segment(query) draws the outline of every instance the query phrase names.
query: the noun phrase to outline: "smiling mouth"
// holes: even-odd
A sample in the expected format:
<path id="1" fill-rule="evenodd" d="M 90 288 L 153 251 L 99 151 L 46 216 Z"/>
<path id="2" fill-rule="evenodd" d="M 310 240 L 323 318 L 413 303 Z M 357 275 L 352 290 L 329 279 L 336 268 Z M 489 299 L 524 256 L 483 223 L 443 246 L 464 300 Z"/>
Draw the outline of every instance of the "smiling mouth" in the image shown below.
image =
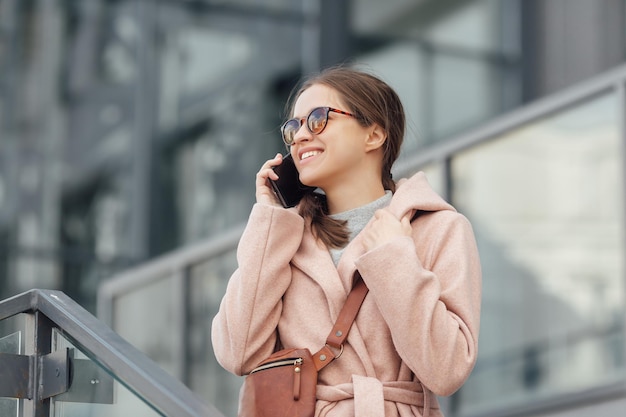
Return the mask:
<path id="1" fill-rule="evenodd" d="M 321 151 L 307 151 L 309 152 L 305 152 L 300 156 L 300 160 L 304 160 L 311 157 L 318 155 L 322 153 Z"/>

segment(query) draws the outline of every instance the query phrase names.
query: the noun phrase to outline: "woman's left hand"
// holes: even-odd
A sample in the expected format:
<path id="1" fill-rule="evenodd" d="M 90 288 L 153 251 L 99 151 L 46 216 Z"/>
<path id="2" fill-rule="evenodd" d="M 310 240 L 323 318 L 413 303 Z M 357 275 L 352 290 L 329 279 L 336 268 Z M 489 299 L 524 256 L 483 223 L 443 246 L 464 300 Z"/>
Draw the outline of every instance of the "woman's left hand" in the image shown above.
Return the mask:
<path id="1" fill-rule="evenodd" d="M 363 231 L 363 243 L 367 251 L 371 250 L 392 240 L 398 237 L 407 236 L 411 236 L 412 230 L 410 223 L 410 214 L 405 215 L 400 221 L 387 210 L 377 210 L 371 222 Z"/>

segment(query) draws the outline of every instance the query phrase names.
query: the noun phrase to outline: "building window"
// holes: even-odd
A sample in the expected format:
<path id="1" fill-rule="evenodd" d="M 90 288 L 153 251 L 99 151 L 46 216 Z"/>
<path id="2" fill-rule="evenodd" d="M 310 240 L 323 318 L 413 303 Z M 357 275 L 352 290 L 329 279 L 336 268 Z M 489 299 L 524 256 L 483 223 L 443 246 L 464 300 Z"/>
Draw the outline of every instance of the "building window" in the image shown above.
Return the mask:
<path id="1" fill-rule="evenodd" d="M 394 2 L 395 8 L 385 3 L 357 2 L 353 25 L 360 43 L 356 45 L 359 53 L 355 61 L 361 66 L 374 70 L 399 91 L 407 112 L 407 138 L 403 151 L 405 155 L 477 125 L 521 103 L 521 87 L 519 19 L 520 15 L 518 0 L 502 1 L 445 2 L 441 4 L 437 2 Z"/>

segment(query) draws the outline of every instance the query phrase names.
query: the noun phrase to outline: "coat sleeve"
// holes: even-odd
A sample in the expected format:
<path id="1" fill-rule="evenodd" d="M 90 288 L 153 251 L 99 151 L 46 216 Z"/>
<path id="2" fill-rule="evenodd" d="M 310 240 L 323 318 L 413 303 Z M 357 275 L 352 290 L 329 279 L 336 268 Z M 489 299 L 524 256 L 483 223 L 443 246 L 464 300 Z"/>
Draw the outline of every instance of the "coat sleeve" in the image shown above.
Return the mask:
<path id="1" fill-rule="evenodd" d="M 231 277 L 217 314 L 213 320 L 211 333 L 213 348 L 217 361 L 227 370 L 238 375 L 248 373 L 259 362 L 273 352 L 277 339 L 277 326 L 282 310 L 282 297 L 291 282 L 291 273 L 290 262 L 301 243 L 304 227 L 304 219 L 294 211 L 255 203 L 237 249 L 237 257 L 238 267 Z"/>
<path id="2" fill-rule="evenodd" d="M 465 381 L 473 369 L 477 356 L 481 292 L 481 269 L 475 238 L 470 224 L 465 217 L 456 212 L 447 210 L 424 215 L 413 223 L 413 237 L 399 237 L 364 254 L 358 259 L 356 264 L 391 332 L 394 344 L 401 358 L 425 386 L 437 395 L 449 395 L 455 392 Z"/>

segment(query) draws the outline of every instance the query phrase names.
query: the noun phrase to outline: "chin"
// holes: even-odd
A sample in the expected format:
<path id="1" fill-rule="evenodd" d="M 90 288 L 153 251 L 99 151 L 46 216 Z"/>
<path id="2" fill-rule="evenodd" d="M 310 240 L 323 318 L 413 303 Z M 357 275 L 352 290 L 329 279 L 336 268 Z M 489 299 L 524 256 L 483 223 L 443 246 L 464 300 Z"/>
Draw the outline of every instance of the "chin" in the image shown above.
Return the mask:
<path id="1" fill-rule="evenodd" d="M 300 178 L 300 181 L 303 185 L 311 187 L 318 187 L 318 185 L 314 182 L 316 181 L 308 181 L 305 179 Z"/>
<path id="2" fill-rule="evenodd" d="M 315 178 L 309 175 L 306 175 L 306 173 L 299 173 L 299 179 L 301 183 L 307 186 L 316 186 L 315 183 Z"/>
<path id="3" fill-rule="evenodd" d="M 329 181 L 332 185 L 332 174 L 319 175 L 322 174 L 319 170 L 308 172 L 305 171 L 299 175 L 300 182 L 307 186 L 323 189 L 325 185 L 329 185 Z M 329 175 L 331 175 L 330 179 Z"/>

